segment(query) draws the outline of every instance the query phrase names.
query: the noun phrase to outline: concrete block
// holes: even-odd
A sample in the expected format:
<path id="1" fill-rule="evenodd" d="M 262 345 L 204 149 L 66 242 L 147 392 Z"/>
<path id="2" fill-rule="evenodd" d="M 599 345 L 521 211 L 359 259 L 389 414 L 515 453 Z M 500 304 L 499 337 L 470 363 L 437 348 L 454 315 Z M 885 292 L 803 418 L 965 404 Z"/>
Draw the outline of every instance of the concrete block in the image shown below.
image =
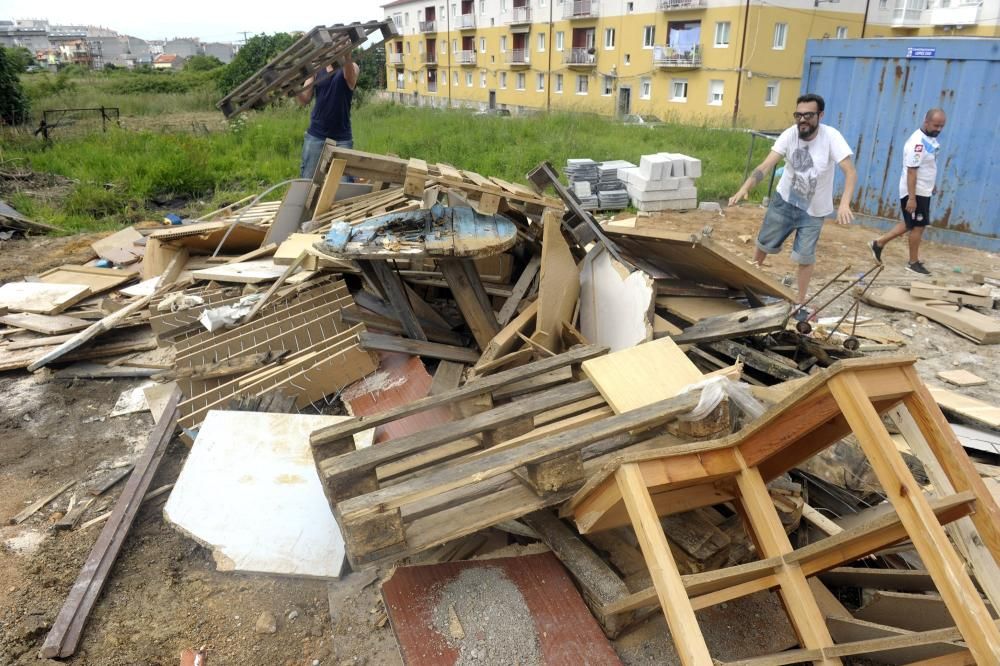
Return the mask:
<path id="1" fill-rule="evenodd" d="M 641 155 L 639 168 L 641 176 L 648 180 L 658 180 L 666 176 L 670 176 L 672 168 L 672 161 L 659 154 Z"/>
<path id="2" fill-rule="evenodd" d="M 639 175 L 639 167 L 631 167 L 627 168 L 622 168 L 618 170 L 617 177 L 623 183 L 628 184 L 633 182 L 633 178 Z"/>
<path id="3" fill-rule="evenodd" d="M 588 197 L 592 195 L 591 186 L 588 181 L 577 181 L 573 183 L 573 190 L 575 194 L 579 197 Z"/>
<path id="4" fill-rule="evenodd" d="M 659 201 L 642 203 L 633 201 L 633 205 L 641 212 L 652 212 L 670 210 L 689 210 L 697 208 L 697 199 L 678 199 L 680 200 Z"/>
<path id="5" fill-rule="evenodd" d="M 629 196 L 637 201 L 648 202 L 664 201 L 697 198 L 697 189 L 692 187 L 672 190 L 642 191 L 631 187 L 628 188 Z"/>
<path id="6" fill-rule="evenodd" d="M 678 181 L 678 188 L 696 187 L 696 184 L 694 178 L 682 177 L 677 179 Z"/>
<path id="7" fill-rule="evenodd" d="M 641 177 L 641 175 L 636 174 L 631 176 L 627 186 L 634 189 L 639 192 L 655 192 L 676 190 L 680 185 L 680 179 L 670 177 L 666 177 L 658 180 L 647 180 Z"/>
<path id="8" fill-rule="evenodd" d="M 717 202 L 707 201 L 703 201 L 699 203 L 698 209 L 703 211 L 714 212 L 720 212 L 721 214 L 722 209 L 721 205 Z"/>
<path id="9" fill-rule="evenodd" d="M 696 158 L 686 156 L 684 164 L 685 176 L 691 178 L 699 178 L 702 174 L 702 167 L 701 160 Z"/>

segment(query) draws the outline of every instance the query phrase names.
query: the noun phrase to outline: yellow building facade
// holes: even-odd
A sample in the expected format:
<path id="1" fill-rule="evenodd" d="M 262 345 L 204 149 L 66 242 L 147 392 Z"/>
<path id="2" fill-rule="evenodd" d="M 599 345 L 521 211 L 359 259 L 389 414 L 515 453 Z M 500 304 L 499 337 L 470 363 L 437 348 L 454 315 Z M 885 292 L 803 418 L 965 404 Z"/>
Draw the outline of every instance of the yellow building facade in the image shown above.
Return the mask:
<path id="1" fill-rule="evenodd" d="M 385 17 L 395 21 L 401 36 L 386 42 L 387 88 L 394 100 L 425 105 L 507 109 L 514 112 L 541 110 L 590 112 L 608 116 L 632 114 L 667 120 L 778 129 L 788 126 L 794 101 L 799 92 L 806 40 L 934 34 L 997 35 L 997 18 L 987 21 L 994 0 L 976 6 L 932 7 L 926 3 L 965 2 L 960 0 L 720 0 L 462 0 L 441 4 L 425 0 L 401 0 L 384 5 Z"/>

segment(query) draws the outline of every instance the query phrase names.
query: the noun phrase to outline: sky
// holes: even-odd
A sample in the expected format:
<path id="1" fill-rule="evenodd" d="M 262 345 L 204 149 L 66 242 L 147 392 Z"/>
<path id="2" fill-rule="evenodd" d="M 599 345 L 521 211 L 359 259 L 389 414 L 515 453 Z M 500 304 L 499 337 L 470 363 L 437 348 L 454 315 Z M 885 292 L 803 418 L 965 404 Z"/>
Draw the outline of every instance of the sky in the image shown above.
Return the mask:
<path id="1" fill-rule="evenodd" d="M 280 2 L 260 0 L 243 0 L 239 2 L 219 2 L 215 0 L 173 0 L 157 3 L 145 3 L 132 0 L 103 0 L 99 2 L 81 2 L 77 0 L 0 0 L 0 19 L 47 19 L 51 24 L 97 25 L 147 40 L 180 37 L 197 37 L 204 41 L 241 42 L 245 32 L 250 36 L 261 33 L 289 32 L 295 30 L 306 31 L 318 25 L 382 20 L 383 15 L 381 6 L 390 0 L 358 0 L 327 2 Z"/>

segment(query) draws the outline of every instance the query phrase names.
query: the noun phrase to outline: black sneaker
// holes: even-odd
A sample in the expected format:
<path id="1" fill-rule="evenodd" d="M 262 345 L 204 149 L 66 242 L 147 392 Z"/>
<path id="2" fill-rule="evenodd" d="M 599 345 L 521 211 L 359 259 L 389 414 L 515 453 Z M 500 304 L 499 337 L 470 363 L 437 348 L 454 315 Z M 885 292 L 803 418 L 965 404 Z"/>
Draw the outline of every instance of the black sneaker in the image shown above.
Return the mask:
<path id="1" fill-rule="evenodd" d="M 878 245 L 877 240 L 872 240 L 869 244 L 869 248 L 874 259 L 880 264 L 882 263 L 881 257 L 883 249 L 882 247 Z"/>
<path id="2" fill-rule="evenodd" d="M 910 272 L 915 273 L 919 275 L 928 276 L 932 274 L 919 260 L 917 261 L 908 263 L 905 269 Z"/>

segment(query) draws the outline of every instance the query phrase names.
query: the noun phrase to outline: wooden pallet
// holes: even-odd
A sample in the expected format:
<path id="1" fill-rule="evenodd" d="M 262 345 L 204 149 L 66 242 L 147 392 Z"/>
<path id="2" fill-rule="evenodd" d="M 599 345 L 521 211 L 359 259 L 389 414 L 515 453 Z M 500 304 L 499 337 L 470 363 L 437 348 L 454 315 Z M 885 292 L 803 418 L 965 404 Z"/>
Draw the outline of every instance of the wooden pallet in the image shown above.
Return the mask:
<path id="1" fill-rule="evenodd" d="M 294 95 L 301 92 L 305 81 L 327 64 L 341 61 L 344 55 L 366 41 L 370 35 L 377 31 L 381 32 L 383 40 L 398 36 L 394 21 L 387 20 L 346 25 L 318 26 L 309 31 L 216 104 L 227 118 L 248 110 L 262 107 L 273 97 Z"/>

